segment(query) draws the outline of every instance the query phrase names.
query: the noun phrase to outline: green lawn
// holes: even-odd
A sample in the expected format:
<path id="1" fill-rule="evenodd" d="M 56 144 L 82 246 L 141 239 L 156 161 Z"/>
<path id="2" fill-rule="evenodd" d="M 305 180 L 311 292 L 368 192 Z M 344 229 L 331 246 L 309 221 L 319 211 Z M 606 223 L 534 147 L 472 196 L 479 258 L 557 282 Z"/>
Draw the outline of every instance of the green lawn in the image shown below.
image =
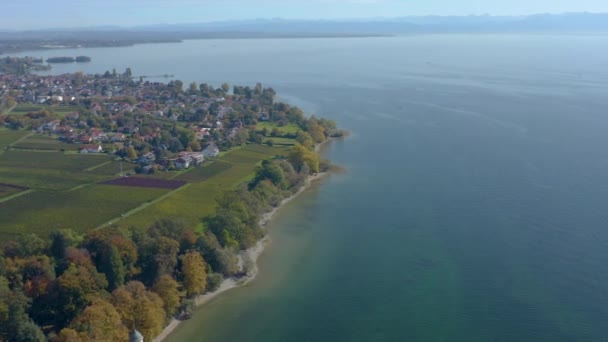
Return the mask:
<path id="1" fill-rule="evenodd" d="M 4 151 L 0 158 L 0 183 L 4 183 L 42 190 L 66 190 L 80 185 L 98 182 L 114 176 L 108 172 L 83 172 L 87 169 L 113 160 L 106 155 L 92 155 L 66 154 L 59 152 L 33 152 L 17 150 Z"/>
<path id="2" fill-rule="evenodd" d="M 64 143 L 60 141 L 55 137 L 41 134 L 35 134 L 13 145 L 14 148 L 21 149 L 27 149 L 49 151 L 58 151 L 62 150 L 69 151 L 79 151 L 79 145 L 74 144 L 70 144 Z"/>
<path id="3" fill-rule="evenodd" d="M 37 112 L 46 109 L 56 114 L 61 117 L 65 116 L 67 114 L 77 111 L 81 110 L 81 108 L 77 106 L 63 105 L 46 105 L 24 104 L 18 104 L 9 114 L 23 115 L 27 114 L 31 112 Z"/>
<path id="4" fill-rule="evenodd" d="M 112 160 L 103 164 L 98 167 L 94 166 L 93 168 L 89 170 L 87 169 L 86 173 L 98 175 L 110 176 L 110 177 L 119 175 L 121 171 L 121 165 L 122 167 L 123 175 L 128 173 L 135 174 L 134 170 L 136 165 L 129 162 Z"/>
<path id="5" fill-rule="evenodd" d="M 296 141 L 295 139 L 284 138 L 282 137 L 265 137 L 263 141 L 264 144 L 268 142 L 268 141 L 272 141 L 274 145 L 285 146 L 291 146 L 295 145 Z"/>
<path id="6" fill-rule="evenodd" d="M 203 166 L 195 168 L 174 178 L 176 180 L 181 180 L 189 182 L 198 182 L 206 180 L 219 174 L 225 172 L 235 165 L 232 163 L 221 160 L 217 160 Z"/>
<path id="7" fill-rule="evenodd" d="M 287 154 L 287 148 L 251 144 L 225 153 L 218 159 L 204 166 L 181 172 L 159 172 L 154 177 L 161 175 L 178 180 L 188 181 L 188 185 L 176 190 L 125 187 L 97 184 L 98 182 L 112 178 L 120 171 L 120 162 L 105 155 L 66 154 L 59 152 L 30 152 L 19 150 L 6 150 L 0 157 L 0 183 L 21 186 L 36 190 L 0 203 L 0 238 L 11 237 L 18 233 L 32 232 L 45 236 L 55 229 L 70 228 L 84 232 L 126 215 L 116 223 L 120 226 L 146 228 L 160 218 L 178 218 L 195 227 L 200 227 L 201 218 L 214 212 L 215 200 L 220 192 L 234 187 L 252 178 L 256 168 L 262 160 Z M 15 192 L 7 187 L 0 190 L 0 196 L 10 196 Z M 123 162 L 123 172 L 132 171 L 133 164 Z"/>
<path id="8" fill-rule="evenodd" d="M 13 195 L 20 192 L 24 191 L 26 189 L 24 189 L 6 184 L 4 184 L 0 183 L 0 199 L 3 198 Z"/>
<path id="9" fill-rule="evenodd" d="M 271 122 L 258 122 L 256 125 L 256 130 L 260 131 L 264 129 L 265 128 L 270 132 L 274 128 L 278 128 L 283 134 L 288 133 L 296 133 L 302 129 L 297 125 L 295 124 L 289 124 L 284 126 L 280 126 L 275 123 Z"/>
<path id="10" fill-rule="evenodd" d="M 110 156 L 103 154 L 96 155 L 78 154 L 65 154 L 61 152 L 35 152 L 16 150 L 5 151 L 0 160 L 0 167 L 7 167 L 31 169 L 49 169 L 76 172 L 74 171 L 83 171 L 94 166 L 111 160 Z"/>
<path id="11" fill-rule="evenodd" d="M 0 129 L 0 150 L 1 150 L 5 148 L 14 142 L 28 134 L 28 132 L 23 130 L 12 130 Z"/>
<path id="12" fill-rule="evenodd" d="M 228 152 L 217 161 L 207 166 L 202 167 L 198 170 L 193 170 L 176 177 L 177 180 L 187 180 L 192 182 L 190 186 L 176 192 L 167 198 L 121 221 L 119 225 L 127 227 L 131 226 L 142 227 L 147 227 L 159 219 L 164 218 L 179 218 L 189 225 L 196 226 L 200 225 L 201 218 L 214 212 L 216 204 L 215 200 L 221 191 L 233 188 L 239 184 L 252 178 L 256 167 L 262 160 L 267 159 L 279 154 L 286 154 L 285 149 L 258 145 L 248 145 L 248 146 Z"/>
<path id="13" fill-rule="evenodd" d="M 99 182 L 110 178 L 105 176 L 75 172 L 69 172 L 52 169 L 38 169 L 10 168 L 0 167 L 0 183 L 3 183 L 35 189 L 44 190 L 68 190 L 77 186 Z"/>
<path id="14" fill-rule="evenodd" d="M 86 232 L 147 202 L 152 201 L 170 190 L 165 189 L 124 187 L 108 185 L 92 185 L 73 191 L 54 192 L 42 191 L 33 192 L 10 200 L 0 205 L 0 232 L 6 235 L 30 232 L 45 236 L 54 230 L 65 228 L 70 228 L 82 232 Z"/>
<path id="15" fill-rule="evenodd" d="M 10 113 L 10 114 L 21 115 L 27 114 L 31 112 L 36 112 L 41 110 L 45 107 L 41 105 L 22 104 L 18 104 L 20 105 L 15 106 L 11 112 Z"/>

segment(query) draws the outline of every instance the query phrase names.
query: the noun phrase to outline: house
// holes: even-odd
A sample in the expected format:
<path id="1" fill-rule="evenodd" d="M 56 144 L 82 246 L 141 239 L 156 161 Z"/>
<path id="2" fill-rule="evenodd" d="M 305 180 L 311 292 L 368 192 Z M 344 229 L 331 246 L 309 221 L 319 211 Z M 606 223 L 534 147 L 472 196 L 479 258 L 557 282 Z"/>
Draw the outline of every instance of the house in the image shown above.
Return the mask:
<path id="1" fill-rule="evenodd" d="M 153 165 L 146 165 L 148 166 L 144 166 L 141 170 L 141 173 L 144 174 L 149 174 L 153 171 L 154 167 Z"/>
<path id="2" fill-rule="evenodd" d="M 264 122 L 264 121 L 268 121 L 270 118 L 268 114 L 266 113 L 259 113 L 258 116 L 258 120 Z"/>
<path id="3" fill-rule="evenodd" d="M 122 142 L 126 140 L 126 138 L 125 134 L 121 133 L 116 133 L 111 137 L 111 141 L 114 142 Z"/>
<path id="4" fill-rule="evenodd" d="M 87 144 L 92 142 L 92 138 L 90 136 L 86 135 L 81 135 L 83 136 L 80 136 L 78 140 L 79 140 L 80 143 Z"/>
<path id="5" fill-rule="evenodd" d="M 210 157 L 216 157 L 219 153 L 220 152 L 218 147 L 214 144 L 209 144 L 202 152 L 203 156 L 207 158 Z"/>
<path id="6" fill-rule="evenodd" d="M 144 342 L 144 336 L 138 331 L 134 329 L 130 332 L 129 337 L 129 342 Z"/>
<path id="7" fill-rule="evenodd" d="M 191 153 L 190 156 L 194 165 L 200 165 L 204 162 L 205 158 L 203 154 L 201 153 Z"/>
<path id="8" fill-rule="evenodd" d="M 100 153 L 104 150 L 103 149 L 101 145 L 84 145 L 79 152 L 84 154 L 95 153 Z"/>
<path id="9" fill-rule="evenodd" d="M 204 162 L 205 158 L 202 152 L 182 152 L 178 155 L 181 157 L 186 157 L 186 156 L 190 158 L 190 164 L 196 166 L 200 165 Z"/>
<path id="10" fill-rule="evenodd" d="M 146 165 L 152 164 L 155 162 L 156 158 L 155 154 L 152 152 L 148 152 L 140 157 L 137 161 L 139 164 Z"/>
<path id="11" fill-rule="evenodd" d="M 192 162 L 192 158 L 190 156 L 186 155 L 175 160 L 175 165 L 177 169 L 185 169 L 189 168 Z"/>

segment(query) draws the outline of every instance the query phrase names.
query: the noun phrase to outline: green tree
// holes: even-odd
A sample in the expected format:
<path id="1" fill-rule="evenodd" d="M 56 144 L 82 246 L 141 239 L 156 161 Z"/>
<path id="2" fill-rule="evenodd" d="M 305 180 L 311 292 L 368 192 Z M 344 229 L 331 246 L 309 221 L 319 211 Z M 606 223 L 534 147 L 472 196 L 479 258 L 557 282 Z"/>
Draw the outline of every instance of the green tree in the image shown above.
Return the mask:
<path id="1" fill-rule="evenodd" d="M 150 341 L 162 331 L 166 315 L 163 306 L 163 301 L 155 292 L 147 291 L 143 283 L 136 281 L 132 281 L 112 292 L 111 301 L 114 306 L 120 315 L 123 323 L 126 327 L 136 327 L 144 336 L 145 340 Z"/>
<path id="2" fill-rule="evenodd" d="M 17 239 L 18 247 L 17 251 L 18 255 L 24 257 L 38 255 L 43 253 L 46 247 L 46 242 L 34 234 L 22 234 Z"/>
<path id="3" fill-rule="evenodd" d="M 196 252 L 190 252 L 182 256 L 181 260 L 182 262 L 182 269 L 181 269 L 184 280 L 184 288 L 188 296 L 192 296 L 201 293 L 205 290 L 207 283 L 206 265 L 200 253 Z"/>
<path id="4" fill-rule="evenodd" d="M 201 151 L 202 149 L 202 147 L 199 141 L 195 139 L 190 142 L 189 146 L 192 150 L 193 151 Z"/>
<path id="5" fill-rule="evenodd" d="M 225 94 L 229 92 L 230 88 L 230 85 L 228 83 L 224 83 L 221 85 L 221 89 Z"/>
<path id="6" fill-rule="evenodd" d="M 65 229 L 53 232 L 50 237 L 51 239 L 50 253 L 55 259 L 57 263 L 65 257 L 65 252 L 67 248 L 75 246 L 82 241 L 83 237 L 79 234 L 70 229 Z"/>
<path id="7" fill-rule="evenodd" d="M 110 290 L 113 290 L 124 284 L 125 278 L 127 273 L 122 259 L 120 254 L 118 250 L 115 246 L 110 246 L 109 251 L 105 256 L 104 264 L 105 273 L 108 280 Z"/>
<path id="8" fill-rule="evenodd" d="M 315 145 L 315 142 L 309 132 L 299 131 L 296 137 L 296 141 L 303 146 L 309 149 L 313 149 Z"/>
<path id="9" fill-rule="evenodd" d="M 82 342 L 82 340 L 78 333 L 78 332 L 73 329 L 69 328 L 63 328 L 59 333 L 59 334 L 52 339 L 52 342 Z"/>
<path id="10" fill-rule="evenodd" d="M 315 152 L 308 149 L 300 144 L 296 144 L 292 149 L 288 157 L 289 162 L 293 165 L 296 170 L 300 171 L 304 170 L 303 169 L 305 165 L 311 173 L 319 172 L 319 156 Z"/>
<path id="11" fill-rule="evenodd" d="M 133 160 L 138 158 L 138 155 L 134 147 L 132 145 L 127 148 L 127 158 Z"/>
<path id="12" fill-rule="evenodd" d="M 126 341 L 128 338 L 128 330 L 122 322 L 120 315 L 112 304 L 104 300 L 95 300 L 92 305 L 86 308 L 70 325 L 71 328 L 78 332 L 81 338 L 88 341 Z"/>
<path id="13" fill-rule="evenodd" d="M 198 86 L 196 82 L 192 82 L 189 87 L 189 92 L 191 95 L 195 95 L 199 94 L 199 90 Z"/>
<path id="14" fill-rule="evenodd" d="M 180 299 L 179 284 L 169 275 L 162 275 L 155 283 L 152 289 L 152 291 L 159 295 L 162 299 L 164 304 L 164 309 L 166 313 L 169 317 L 173 316 L 176 312 L 177 308 L 179 307 L 181 298 Z"/>
<path id="15" fill-rule="evenodd" d="M 64 313 L 56 317 L 60 326 L 64 326 L 68 322 L 72 320 L 82 310 L 89 305 L 96 297 L 100 296 L 102 290 L 107 287 L 107 282 L 106 278 L 102 273 L 98 273 L 93 265 L 85 266 L 78 266 L 71 264 L 68 268 L 57 280 L 58 302 L 57 300 L 58 311 Z"/>
<path id="16" fill-rule="evenodd" d="M 37 326 L 31 319 L 27 319 L 19 324 L 15 334 L 13 337 L 12 341 L 19 342 L 47 342 L 46 338 L 39 326 Z"/>

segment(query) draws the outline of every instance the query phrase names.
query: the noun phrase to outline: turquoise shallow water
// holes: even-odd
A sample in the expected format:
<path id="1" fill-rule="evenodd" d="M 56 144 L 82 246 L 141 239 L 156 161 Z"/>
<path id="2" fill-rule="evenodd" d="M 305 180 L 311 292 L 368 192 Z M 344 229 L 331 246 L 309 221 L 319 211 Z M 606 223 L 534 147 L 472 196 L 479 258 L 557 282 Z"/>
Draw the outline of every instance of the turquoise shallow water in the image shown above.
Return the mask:
<path id="1" fill-rule="evenodd" d="M 145 45 L 127 48 L 43 52 L 34 55 L 90 55 L 92 64 L 57 66 L 56 73 L 84 68 L 91 73 L 132 66 L 136 74 L 173 74 L 187 81 L 240 84 L 261 81 L 276 88 L 282 97 L 315 113 L 334 119 L 353 133 L 350 138 L 330 144 L 325 155 L 348 171 L 330 176 L 284 209 L 271 226 L 272 243 L 260 261 L 260 278 L 245 287 L 228 292 L 201 309 L 172 336 L 171 341 L 607 341 L 608 331 L 608 208 L 608 36 L 494 35 L 436 35 L 370 39 L 234 40 L 189 41 L 183 44 Z"/>

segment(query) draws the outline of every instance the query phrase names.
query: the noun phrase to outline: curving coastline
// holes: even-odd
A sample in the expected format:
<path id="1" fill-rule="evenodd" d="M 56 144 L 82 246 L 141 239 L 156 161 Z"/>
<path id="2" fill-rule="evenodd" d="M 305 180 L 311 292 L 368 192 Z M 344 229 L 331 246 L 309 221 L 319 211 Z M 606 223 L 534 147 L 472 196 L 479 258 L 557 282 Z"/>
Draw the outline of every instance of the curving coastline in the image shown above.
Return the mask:
<path id="1" fill-rule="evenodd" d="M 240 265 L 242 266 L 243 260 L 247 259 L 251 260 L 253 266 L 246 276 L 238 278 L 233 277 L 224 279 L 220 286 L 216 291 L 197 296 L 194 301 L 195 308 L 199 308 L 221 294 L 235 288 L 246 285 L 252 281 L 257 277 L 258 271 L 257 260 L 264 251 L 266 246 L 271 240 L 268 232 L 264 238 L 257 242 L 255 246 L 240 252 L 238 257 Z M 328 175 L 330 172 L 324 172 L 308 177 L 303 185 L 291 196 L 282 200 L 280 204 L 267 213 L 263 214 L 259 222 L 260 226 L 264 226 L 268 224 L 281 208 L 293 200 L 304 191 L 310 188 L 313 183 Z M 178 326 L 180 325 L 182 321 L 174 318 L 171 321 L 158 336 L 153 339 L 153 342 L 158 342 L 165 341 Z M 321 147 L 324 143 L 317 145 L 317 149 Z"/>

